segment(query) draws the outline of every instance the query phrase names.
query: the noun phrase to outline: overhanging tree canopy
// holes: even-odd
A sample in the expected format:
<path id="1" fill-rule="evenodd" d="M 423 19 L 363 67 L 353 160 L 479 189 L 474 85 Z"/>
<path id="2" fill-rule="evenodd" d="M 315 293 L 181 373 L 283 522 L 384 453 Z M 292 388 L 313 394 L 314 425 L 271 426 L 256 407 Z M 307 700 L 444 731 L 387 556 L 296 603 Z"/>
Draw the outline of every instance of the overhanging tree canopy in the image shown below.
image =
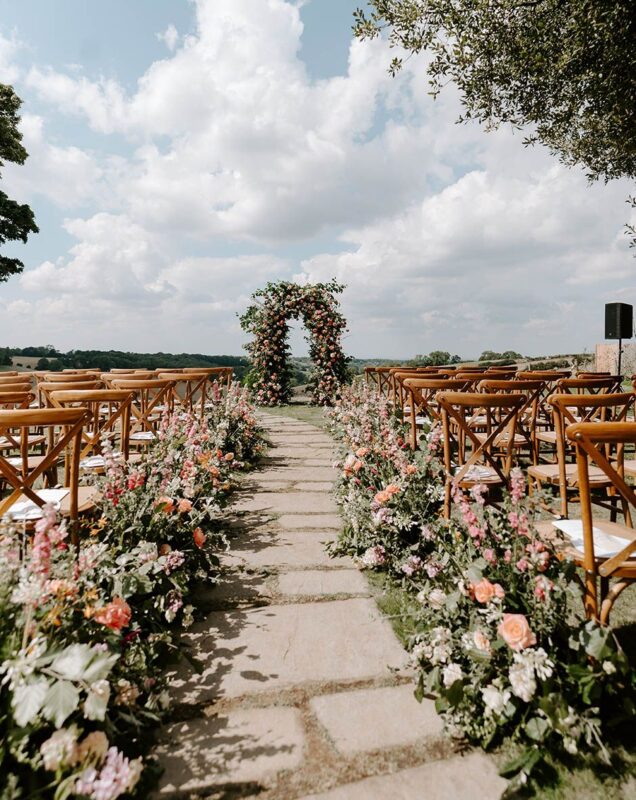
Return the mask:
<path id="1" fill-rule="evenodd" d="M 21 142 L 22 136 L 18 128 L 20 118 L 18 112 L 22 102 L 9 85 L 0 84 L 0 169 L 7 161 L 22 165 L 28 156 Z M 33 212 L 28 205 L 17 203 L 0 190 L 0 246 L 9 241 L 21 240 L 26 243 L 29 234 L 38 232 Z M 7 280 L 10 276 L 22 272 L 24 264 L 19 260 L 0 255 L 0 282 Z"/>
<path id="2" fill-rule="evenodd" d="M 335 281 L 304 286 L 286 281 L 271 283 L 251 296 L 254 302 L 240 318 L 242 328 L 255 337 L 246 346 L 252 360 L 252 369 L 248 376 L 260 404 L 272 406 L 288 403 L 291 398 L 291 370 L 289 364 L 290 349 L 287 341 L 290 319 L 301 319 L 308 331 L 310 344 L 310 357 L 315 367 L 311 382 L 313 402 L 320 405 L 330 404 L 345 380 L 347 360 L 341 347 L 341 337 L 346 328 L 346 321 L 340 312 L 337 296 L 346 288 Z"/>
<path id="3" fill-rule="evenodd" d="M 636 176 L 636 13 L 633 0 L 368 0 L 370 11 L 356 11 L 355 34 L 361 38 L 376 37 L 386 29 L 391 44 L 412 54 L 427 50 L 432 56 L 427 70 L 433 94 L 437 93 L 451 80 L 459 87 L 465 111 L 461 119 L 476 119 L 490 127 L 506 123 L 529 128 L 527 142 L 541 141 L 566 164 L 582 166 L 593 180 Z M 402 58 L 396 56 L 390 67 L 394 73 L 402 67 Z"/>

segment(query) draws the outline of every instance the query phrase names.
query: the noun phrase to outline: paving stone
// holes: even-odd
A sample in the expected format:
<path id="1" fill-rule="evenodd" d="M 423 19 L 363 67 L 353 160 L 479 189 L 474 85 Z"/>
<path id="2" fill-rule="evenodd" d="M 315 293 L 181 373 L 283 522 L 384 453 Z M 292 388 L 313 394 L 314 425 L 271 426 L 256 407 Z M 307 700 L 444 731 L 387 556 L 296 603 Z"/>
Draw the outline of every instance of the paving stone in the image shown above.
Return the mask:
<path id="1" fill-rule="evenodd" d="M 353 561 L 347 557 L 331 558 L 324 547 L 334 536 L 334 532 L 308 531 L 301 534 L 281 531 L 277 533 L 265 532 L 261 534 L 242 534 L 232 540 L 230 553 L 220 556 L 224 565 L 233 566 L 245 566 L 256 569 L 274 568 L 279 570 L 292 569 L 303 569 L 321 567 L 353 567 Z"/>
<path id="2" fill-rule="evenodd" d="M 335 458 L 335 452 L 333 449 L 324 447 L 294 447 L 286 446 L 282 447 L 271 448 L 268 453 L 270 456 L 288 459 L 310 459 L 314 460 L 319 459 Z"/>
<path id="3" fill-rule="evenodd" d="M 311 482 L 299 482 L 293 486 L 293 491 L 299 491 L 312 492 L 316 491 L 325 492 L 331 492 L 333 489 L 333 484 L 331 481 L 319 482 Z"/>
<path id="4" fill-rule="evenodd" d="M 277 520 L 277 524 L 282 528 L 287 530 L 304 529 L 320 529 L 334 531 L 340 531 L 342 527 L 342 520 L 337 514 L 316 514 L 287 514 L 282 516 Z"/>
<path id="5" fill-rule="evenodd" d="M 339 752 L 348 755 L 385 748 L 410 745 L 424 739 L 440 737 L 443 727 L 441 719 L 436 712 L 433 700 L 424 700 L 421 704 L 414 698 L 414 685 L 404 685 L 345 692 L 313 698 L 310 704 L 320 723 L 324 726 Z"/>
<path id="6" fill-rule="evenodd" d="M 177 703 L 206 703 L 218 698 L 229 698 L 296 686 L 307 682 L 355 680 L 388 677 L 390 667 L 400 668 L 405 664 L 406 655 L 387 621 L 382 617 L 373 600 L 365 597 L 346 600 L 262 607 L 254 609 L 213 612 L 203 621 L 195 625 L 182 637 L 203 667 L 202 674 L 197 674 L 185 660 L 171 674 L 171 693 Z"/>
<path id="7" fill-rule="evenodd" d="M 334 440 L 327 435 L 319 434 L 318 432 L 308 433 L 296 431 L 292 433 L 280 433 L 276 435 L 276 446 L 282 445 L 304 447 L 315 445 L 334 448 Z"/>
<path id="8" fill-rule="evenodd" d="M 308 458 L 304 460 L 303 465 L 307 467 L 329 467 L 333 469 L 333 464 L 335 460 L 335 456 L 330 458 L 324 457 L 315 457 Z"/>
<path id="9" fill-rule="evenodd" d="M 492 760 L 481 753 L 472 753 L 466 756 L 457 756 L 447 760 L 431 762 L 417 767 L 388 775 L 374 777 L 340 787 L 324 793 L 307 796 L 300 800 L 499 800 L 507 785 L 505 780 L 499 776 Z"/>
<path id="10" fill-rule="evenodd" d="M 267 582 L 267 576 L 261 573 L 250 574 L 243 572 L 230 572 L 226 570 L 223 574 L 222 579 L 218 585 L 197 589 L 195 599 L 196 608 L 220 605 L 226 603 L 265 600 L 271 597 L 272 591 Z"/>
<path id="11" fill-rule="evenodd" d="M 328 514 L 337 512 L 337 507 L 334 500 L 327 494 L 323 492 L 301 492 L 277 493 L 257 492 L 253 497 L 243 498 L 233 505 L 233 511 L 265 511 L 278 514 L 285 514 L 294 513 L 305 514 L 324 513 Z"/>
<path id="12" fill-rule="evenodd" d="M 210 789 L 221 784 L 246 783 L 253 782 L 266 783 L 282 770 L 294 769 L 303 761 L 304 733 L 299 711 L 294 708 L 275 708 L 240 710 L 209 718 L 201 718 L 169 726 L 161 732 L 160 743 L 155 752 L 160 758 L 165 771 L 160 780 L 158 796 L 188 795 L 192 792 Z"/>
<path id="13" fill-rule="evenodd" d="M 336 473 L 331 466 L 323 467 L 295 465 L 295 466 L 286 465 L 284 466 L 276 466 L 261 470 L 253 474 L 254 480 L 258 481 L 265 480 L 280 480 L 309 481 L 332 482 L 336 478 Z"/>
<path id="14" fill-rule="evenodd" d="M 344 594 L 369 594 L 369 586 L 364 576 L 357 570 L 327 570 L 305 570 L 286 573 L 279 575 L 277 589 L 280 594 L 288 596 L 310 596 Z"/>

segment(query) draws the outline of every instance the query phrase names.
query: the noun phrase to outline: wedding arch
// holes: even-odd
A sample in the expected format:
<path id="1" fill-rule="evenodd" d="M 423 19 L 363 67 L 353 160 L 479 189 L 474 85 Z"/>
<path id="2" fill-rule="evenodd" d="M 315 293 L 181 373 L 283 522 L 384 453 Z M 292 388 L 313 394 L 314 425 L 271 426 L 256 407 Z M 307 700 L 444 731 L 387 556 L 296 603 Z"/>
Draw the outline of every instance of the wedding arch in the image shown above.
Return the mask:
<path id="1" fill-rule="evenodd" d="M 311 382 L 313 403 L 320 405 L 330 405 L 346 377 L 347 359 L 342 349 L 341 338 L 348 324 L 339 309 L 338 295 L 346 288 L 334 280 L 327 283 L 302 285 L 286 281 L 270 283 L 252 295 L 253 303 L 240 318 L 242 329 L 255 337 L 246 346 L 252 361 L 249 379 L 259 404 L 270 406 L 280 405 L 290 402 L 292 370 L 289 361 L 290 351 L 288 336 L 290 320 L 301 320 L 307 330 L 313 369 Z"/>

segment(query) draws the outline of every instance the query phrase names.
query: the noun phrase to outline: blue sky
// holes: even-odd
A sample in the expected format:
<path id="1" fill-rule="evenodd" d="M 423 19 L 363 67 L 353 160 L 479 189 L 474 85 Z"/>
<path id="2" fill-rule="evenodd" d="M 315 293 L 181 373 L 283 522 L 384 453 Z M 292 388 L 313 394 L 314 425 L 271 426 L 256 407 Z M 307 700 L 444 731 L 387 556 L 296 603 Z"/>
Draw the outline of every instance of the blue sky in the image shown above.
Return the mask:
<path id="1" fill-rule="evenodd" d="M 537 354 L 588 349 L 602 336 L 602 302 L 634 300 L 633 264 L 622 229 L 627 217 L 624 184 L 589 187 L 580 172 L 563 168 L 541 149 L 526 150 L 509 130 L 487 135 L 476 126 L 455 126 L 460 104 L 451 86 L 436 103 L 426 93 L 424 56 L 412 59 L 397 81 L 386 75 L 391 54 L 385 42 L 360 43 L 351 41 L 352 14 L 359 0 L 314 0 L 301 4 L 286 0 L 118 0 L 93 4 L 82 0 L 0 0 L 0 81 L 13 83 L 23 100 L 23 130 L 30 157 L 25 167 L 4 169 L 3 189 L 34 208 L 41 233 L 26 244 L 5 249 L 25 260 L 25 275 L 0 286 L 0 341 L 16 346 L 48 341 L 63 349 L 87 347 L 240 353 L 245 340 L 235 318 L 249 302 L 249 295 L 267 280 L 317 281 L 337 276 L 348 287 L 342 303 L 351 325 L 346 347 L 356 356 L 404 357 L 441 348 L 472 357 L 484 349 L 514 349 Z M 305 350 L 299 325 L 292 338 L 295 353 Z"/>

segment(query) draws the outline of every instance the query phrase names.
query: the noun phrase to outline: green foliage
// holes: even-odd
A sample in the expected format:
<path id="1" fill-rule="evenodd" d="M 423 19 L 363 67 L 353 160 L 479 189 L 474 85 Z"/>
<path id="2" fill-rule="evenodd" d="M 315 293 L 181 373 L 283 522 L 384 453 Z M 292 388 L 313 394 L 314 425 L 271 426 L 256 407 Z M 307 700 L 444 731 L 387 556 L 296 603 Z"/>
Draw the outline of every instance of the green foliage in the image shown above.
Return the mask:
<path id="1" fill-rule="evenodd" d="M 480 362 L 487 361 L 501 361 L 512 362 L 518 359 L 522 359 L 524 357 L 515 351 L 511 351 L 511 350 L 500 353 L 493 351 L 486 350 L 480 355 L 479 360 Z"/>
<path id="2" fill-rule="evenodd" d="M 434 350 L 427 355 L 418 354 L 409 364 L 416 366 L 445 366 L 460 363 L 462 359 L 457 355 L 452 355 L 447 351 Z"/>
<path id="3" fill-rule="evenodd" d="M 375 38 L 386 28 L 391 44 L 409 54 L 426 51 L 432 56 L 427 68 L 432 94 L 437 95 L 445 84 L 452 80 L 460 90 L 464 111 L 460 121 L 475 119 L 491 129 L 505 123 L 531 130 L 526 142 L 542 142 L 567 165 L 581 165 L 593 180 L 636 176 L 636 18 L 633 0 L 369 0 L 371 10 L 355 12 L 355 34 L 361 38 Z M 393 74 L 402 67 L 403 59 L 397 56 L 390 65 Z"/>
<path id="4" fill-rule="evenodd" d="M 18 112 L 22 102 L 9 85 L 0 84 L 0 169 L 7 161 L 20 165 L 24 163 L 28 155 L 21 142 L 22 136 L 18 128 L 20 118 Z M 33 212 L 27 204 L 21 204 L 9 198 L 4 192 L 0 191 L 0 246 L 9 241 L 21 241 L 25 243 L 30 233 L 37 233 L 38 229 Z M 12 275 L 19 273 L 23 270 L 23 264 L 20 260 L 0 255 L 0 282 L 5 281 Z"/>

